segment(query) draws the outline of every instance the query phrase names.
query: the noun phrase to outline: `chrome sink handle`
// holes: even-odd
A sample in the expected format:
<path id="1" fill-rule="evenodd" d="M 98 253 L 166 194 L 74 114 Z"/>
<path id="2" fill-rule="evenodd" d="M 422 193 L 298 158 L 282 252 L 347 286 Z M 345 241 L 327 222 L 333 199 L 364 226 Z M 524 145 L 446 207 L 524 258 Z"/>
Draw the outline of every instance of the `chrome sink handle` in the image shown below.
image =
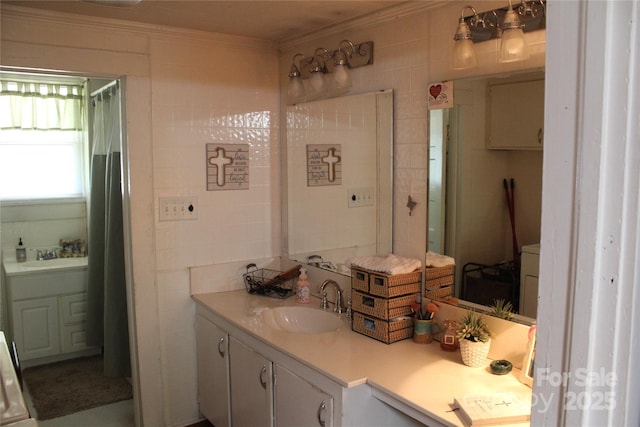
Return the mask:
<path id="1" fill-rule="evenodd" d="M 333 280 L 329 279 L 323 282 L 320 288 L 321 292 L 326 295 L 325 288 L 327 285 L 331 285 L 335 288 L 336 294 L 336 299 L 334 309 L 333 311 L 337 313 L 337 314 L 341 314 L 345 312 L 346 308 L 344 305 L 342 295 L 342 290 L 338 284 L 338 283 Z M 324 307 L 324 300 L 323 305 Z"/>
<path id="2" fill-rule="evenodd" d="M 325 310 L 328 309 L 329 306 L 327 298 L 327 294 L 326 292 L 322 292 L 322 298 L 321 305 L 321 309 Z"/>

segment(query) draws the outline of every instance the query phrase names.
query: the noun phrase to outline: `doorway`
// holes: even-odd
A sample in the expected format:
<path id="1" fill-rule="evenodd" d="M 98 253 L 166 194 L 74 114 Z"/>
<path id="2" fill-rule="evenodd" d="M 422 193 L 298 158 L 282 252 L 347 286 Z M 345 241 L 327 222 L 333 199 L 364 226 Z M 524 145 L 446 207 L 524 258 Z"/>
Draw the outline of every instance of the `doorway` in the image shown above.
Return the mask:
<path id="1" fill-rule="evenodd" d="M 124 324 L 120 321 L 120 325 L 126 331 L 132 331 L 130 318 L 132 318 L 132 295 L 130 273 L 124 274 L 125 265 L 131 266 L 130 252 L 130 230 L 126 224 L 129 217 L 129 207 L 119 188 L 114 194 L 119 194 L 117 198 L 119 203 L 115 208 L 120 210 L 124 219 L 120 227 L 121 241 L 120 255 L 122 259 L 120 270 L 122 270 L 121 279 L 122 287 L 121 292 L 125 301 L 118 309 L 120 313 L 120 319 L 124 318 Z M 104 86 L 105 79 L 88 77 L 79 77 L 68 75 L 53 75 L 13 72 L 9 73 L 1 72 L 0 77 L 10 79 L 25 81 L 34 81 L 38 84 L 44 85 L 48 83 L 79 84 L 84 86 L 84 97 L 85 107 L 91 104 L 91 95 L 95 94 L 90 90 L 91 84 L 95 82 L 100 86 Z M 96 211 L 92 211 L 86 208 L 84 216 L 63 219 L 62 222 L 75 224 L 70 228 L 80 239 L 88 242 L 92 253 L 89 257 L 90 262 L 94 251 L 91 250 L 92 236 L 87 223 L 91 218 L 96 216 Z M 89 119 L 88 108 L 84 108 L 84 121 L 86 125 L 83 132 L 85 136 L 82 152 L 84 171 L 80 174 L 85 176 L 85 182 L 90 183 L 90 155 L 92 151 L 87 144 L 92 133 Z M 14 207 L 21 204 L 32 210 L 47 211 L 47 206 L 51 206 L 51 200 L 47 200 L 44 204 L 32 200 L 22 201 L 2 202 L 2 207 L 9 205 Z M 118 178 L 122 177 L 125 183 L 128 179 L 128 169 L 120 166 L 126 156 L 126 138 L 122 137 L 121 156 L 114 157 L 116 165 L 122 173 L 118 172 Z M 16 233 L 27 233 L 30 227 L 24 221 L 17 227 L 3 221 L 3 237 L 7 236 L 11 237 Z M 118 109 L 117 132 L 121 135 L 126 135 L 122 118 L 125 113 L 123 102 Z M 111 80 L 111 85 L 119 90 L 118 97 L 119 101 L 125 99 L 119 94 L 124 93 L 124 79 Z M 124 342 L 127 364 L 129 358 L 133 361 L 135 356 L 130 354 L 129 345 L 130 340 L 127 334 Z M 51 236 L 57 233 L 69 232 L 68 228 L 63 227 L 44 235 Z M 2 319 L 2 328 L 11 327 L 9 319 Z M 57 362 L 59 358 L 53 357 L 40 361 L 45 363 L 52 362 Z M 59 217 L 49 227 L 55 229 L 61 222 Z M 2 244 L 4 255 L 10 253 L 5 248 L 9 245 L 4 240 Z M 85 192 L 87 200 L 92 200 L 88 185 Z M 79 204 L 77 200 L 70 204 L 77 210 Z M 38 243 L 43 244 L 46 237 L 42 237 Z M 71 356 L 86 356 L 83 352 Z M 40 220 L 40 228 L 47 221 Z M 131 370 L 126 374 L 131 377 Z M 56 207 L 61 206 L 58 200 Z M 4 297 L 1 303 L 6 304 Z M 96 348 L 102 347 L 99 343 Z M 8 311 L 3 309 L 3 314 Z M 91 311 L 85 309 L 85 313 Z M 69 237 L 65 235 L 59 237 Z"/>

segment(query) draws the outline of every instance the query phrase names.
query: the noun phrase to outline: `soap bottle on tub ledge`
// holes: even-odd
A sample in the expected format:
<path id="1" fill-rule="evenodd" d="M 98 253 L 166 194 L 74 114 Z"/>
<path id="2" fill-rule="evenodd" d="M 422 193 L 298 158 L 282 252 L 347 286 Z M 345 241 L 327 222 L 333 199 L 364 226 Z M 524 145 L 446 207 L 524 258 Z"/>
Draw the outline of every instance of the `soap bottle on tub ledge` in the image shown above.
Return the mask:
<path id="1" fill-rule="evenodd" d="M 302 268 L 299 275 L 296 285 L 297 303 L 310 303 L 310 293 L 311 295 L 310 283 L 307 278 L 307 273 L 306 269 Z"/>

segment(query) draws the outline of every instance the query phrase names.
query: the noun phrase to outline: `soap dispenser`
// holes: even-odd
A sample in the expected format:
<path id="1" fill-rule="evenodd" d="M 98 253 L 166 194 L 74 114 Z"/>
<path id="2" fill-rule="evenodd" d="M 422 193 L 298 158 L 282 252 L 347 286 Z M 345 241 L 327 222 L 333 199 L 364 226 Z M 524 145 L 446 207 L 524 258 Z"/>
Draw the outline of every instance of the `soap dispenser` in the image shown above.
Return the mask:
<path id="1" fill-rule="evenodd" d="M 24 246 L 21 238 L 19 238 L 19 242 L 17 247 L 16 250 L 16 261 L 19 262 L 26 262 L 26 249 Z"/>
<path id="2" fill-rule="evenodd" d="M 302 268 L 301 267 L 299 276 L 296 285 L 297 303 L 310 303 L 310 293 L 311 295 L 310 283 L 307 278 L 306 269 Z"/>

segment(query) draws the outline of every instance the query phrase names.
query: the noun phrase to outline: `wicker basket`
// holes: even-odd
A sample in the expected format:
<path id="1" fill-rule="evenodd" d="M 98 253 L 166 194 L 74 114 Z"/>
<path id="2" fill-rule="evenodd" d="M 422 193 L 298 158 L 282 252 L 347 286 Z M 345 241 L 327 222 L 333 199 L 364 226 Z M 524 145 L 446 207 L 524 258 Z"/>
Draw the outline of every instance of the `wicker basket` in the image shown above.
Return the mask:
<path id="1" fill-rule="evenodd" d="M 352 268 L 351 281 L 352 285 L 352 289 L 359 290 L 365 292 L 369 292 L 369 272 L 362 269 L 356 268 Z"/>
<path id="2" fill-rule="evenodd" d="M 440 288 L 444 286 L 453 285 L 454 281 L 454 275 L 450 275 L 426 280 L 425 285 L 427 291 L 436 289 Z"/>
<path id="3" fill-rule="evenodd" d="M 413 333 L 413 327 L 412 318 L 408 318 L 389 321 L 382 320 L 359 313 L 354 311 L 352 328 L 354 331 L 388 344 L 412 337 Z"/>
<path id="4" fill-rule="evenodd" d="M 369 293 L 387 298 L 419 292 L 420 291 L 421 271 L 415 271 L 411 273 L 392 275 L 387 275 L 379 273 L 375 273 L 371 272 L 369 275 Z"/>
<path id="5" fill-rule="evenodd" d="M 358 291 L 352 291 L 352 310 L 384 320 L 391 319 L 411 314 L 411 304 L 416 303 L 416 294 L 412 294 L 390 299 L 378 297 L 370 294 L 366 294 Z"/>
<path id="6" fill-rule="evenodd" d="M 444 299 L 450 296 L 453 296 L 453 286 L 452 285 L 434 289 L 430 289 L 432 290 L 427 289 L 424 296 L 426 298 L 437 300 L 438 299 Z"/>
<path id="7" fill-rule="evenodd" d="M 425 269 L 426 273 L 426 279 L 427 281 L 446 276 L 453 276 L 455 271 L 455 264 L 442 267 L 428 267 Z"/>

